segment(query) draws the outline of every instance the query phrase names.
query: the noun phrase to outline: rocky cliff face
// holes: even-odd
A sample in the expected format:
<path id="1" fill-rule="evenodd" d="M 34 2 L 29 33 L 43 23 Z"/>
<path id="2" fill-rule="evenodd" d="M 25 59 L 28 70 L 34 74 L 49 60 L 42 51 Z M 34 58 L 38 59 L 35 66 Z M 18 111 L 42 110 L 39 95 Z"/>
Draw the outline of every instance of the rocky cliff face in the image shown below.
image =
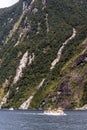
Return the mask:
<path id="1" fill-rule="evenodd" d="M 69 1 L 63 0 L 60 1 L 56 0 L 49 0 L 51 1 L 45 0 L 20 0 L 17 4 L 9 8 L 3 9 L 0 10 L 0 107 L 3 108 L 17 108 L 21 109 L 36 108 L 59 107 L 68 108 L 72 109 L 81 107 L 87 103 L 86 96 L 87 92 L 87 38 L 86 40 L 87 34 L 87 25 L 86 27 L 87 19 L 87 2 L 84 0 L 83 1 L 77 0 L 78 1 L 73 0 Z"/>

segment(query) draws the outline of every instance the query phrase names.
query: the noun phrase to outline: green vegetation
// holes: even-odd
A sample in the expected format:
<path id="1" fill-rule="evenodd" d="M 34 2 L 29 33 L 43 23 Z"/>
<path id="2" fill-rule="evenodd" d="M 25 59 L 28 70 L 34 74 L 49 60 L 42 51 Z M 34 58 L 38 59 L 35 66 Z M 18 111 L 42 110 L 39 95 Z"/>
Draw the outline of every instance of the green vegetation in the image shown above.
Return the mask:
<path id="1" fill-rule="evenodd" d="M 87 74 L 85 70 L 87 62 L 85 61 L 86 56 L 82 59 L 79 58 L 81 60 L 79 64 L 78 63 L 78 57 L 80 57 L 87 44 L 83 45 L 81 44 L 87 36 L 87 3 L 85 0 L 82 2 L 78 0 L 52 0 L 48 0 L 47 3 L 46 9 L 42 10 L 43 5 L 40 0 L 37 0 L 33 5 L 32 10 L 27 12 L 22 18 L 20 24 L 6 44 L 6 40 L 8 37 L 10 32 L 13 28 L 15 24 L 19 21 L 22 14 L 22 5 L 23 1 L 20 0 L 19 3 L 9 8 L 3 9 L 0 10 L 0 48 L 1 46 L 0 53 L 0 80 L 1 92 L 4 86 L 2 85 L 5 81 L 5 79 L 9 79 L 9 83 L 5 89 L 10 91 L 10 94 L 6 104 L 2 107 L 12 107 L 17 108 L 26 100 L 32 95 L 32 93 L 36 91 L 36 88 L 40 83 L 43 78 L 47 78 L 45 82 L 35 95 L 30 105 L 30 108 L 49 107 L 56 107 L 61 106 L 67 108 L 74 108 L 78 106 L 82 105 L 86 103 L 86 97 L 84 83 L 86 79 L 86 74 Z M 12 83 L 21 58 L 27 50 L 30 56 L 33 52 L 35 54 L 35 58 L 32 64 L 26 66 L 23 70 L 23 75 L 17 83 L 12 86 Z M 51 63 L 56 57 L 58 51 L 64 41 L 72 35 L 72 31 L 73 27 L 76 29 L 77 33 L 76 37 L 67 44 L 64 49 L 59 63 L 55 67 L 52 71 L 50 71 Z M 34 8 L 38 9 L 38 13 L 33 13 Z M 48 14 L 48 26 L 46 19 L 46 14 Z M 38 34 L 38 22 L 40 27 Z M 19 43 L 16 47 L 15 45 L 18 41 L 19 39 Z M 47 32 L 47 25 L 49 28 L 49 32 Z M 22 38 L 20 38 L 21 32 L 22 34 Z M 15 89 L 19 88 L 18 91 Z M 84 96 L 83 98 L 82 91 Z"/>

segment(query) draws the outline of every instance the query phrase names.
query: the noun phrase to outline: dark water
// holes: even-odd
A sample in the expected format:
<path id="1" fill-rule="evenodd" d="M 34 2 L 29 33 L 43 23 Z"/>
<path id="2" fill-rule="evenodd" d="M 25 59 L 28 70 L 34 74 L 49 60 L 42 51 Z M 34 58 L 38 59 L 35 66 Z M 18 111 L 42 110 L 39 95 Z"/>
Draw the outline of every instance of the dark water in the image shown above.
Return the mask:
<path id="1" fill-rule="evenodd" d="M 50 116 L 42 114 L 40 111 L 2 111 L 1 109 L 0 114 L 0 130 L 87 130 L 87 111 L 66 111 L 67 115 L 65 116 Z"/>

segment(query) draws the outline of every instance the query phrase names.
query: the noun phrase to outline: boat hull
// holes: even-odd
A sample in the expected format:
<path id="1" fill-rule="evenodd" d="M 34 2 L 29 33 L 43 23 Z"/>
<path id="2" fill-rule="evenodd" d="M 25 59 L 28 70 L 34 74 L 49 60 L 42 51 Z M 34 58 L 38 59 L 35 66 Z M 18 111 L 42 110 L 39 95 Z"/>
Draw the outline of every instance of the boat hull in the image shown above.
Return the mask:
<path id="1" fill-rule="evenodd" d="M 63 112 L 61 113 L 57 113 L 55 112 L 56 113 L 51 112 L 44 112 L 45 115 L 52 115 L 56 116 L 67 115 Z"/>

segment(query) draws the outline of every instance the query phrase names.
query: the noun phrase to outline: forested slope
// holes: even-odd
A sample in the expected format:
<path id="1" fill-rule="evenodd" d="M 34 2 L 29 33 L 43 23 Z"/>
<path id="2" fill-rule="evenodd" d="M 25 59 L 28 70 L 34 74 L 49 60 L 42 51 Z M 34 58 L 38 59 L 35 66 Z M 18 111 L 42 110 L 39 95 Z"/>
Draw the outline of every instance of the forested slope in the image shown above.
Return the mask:
<path id="1" fill-rule="evenodd" d="M 87 4 L 86 0 L 60 0 L 62 1 L 56 0 L 24 0 L 20 0 L 17 4 L 9 8 L 1 9 L 0 12 L 0 101 L 0 107 L 10 108 L 10 107 L 23 109 L 34 108 L 60 107 L 72 109 L 83 106 L 87 103 L 86 97 L 87 83 L 87 38 L 86 40 L 87 34 Z"/>

